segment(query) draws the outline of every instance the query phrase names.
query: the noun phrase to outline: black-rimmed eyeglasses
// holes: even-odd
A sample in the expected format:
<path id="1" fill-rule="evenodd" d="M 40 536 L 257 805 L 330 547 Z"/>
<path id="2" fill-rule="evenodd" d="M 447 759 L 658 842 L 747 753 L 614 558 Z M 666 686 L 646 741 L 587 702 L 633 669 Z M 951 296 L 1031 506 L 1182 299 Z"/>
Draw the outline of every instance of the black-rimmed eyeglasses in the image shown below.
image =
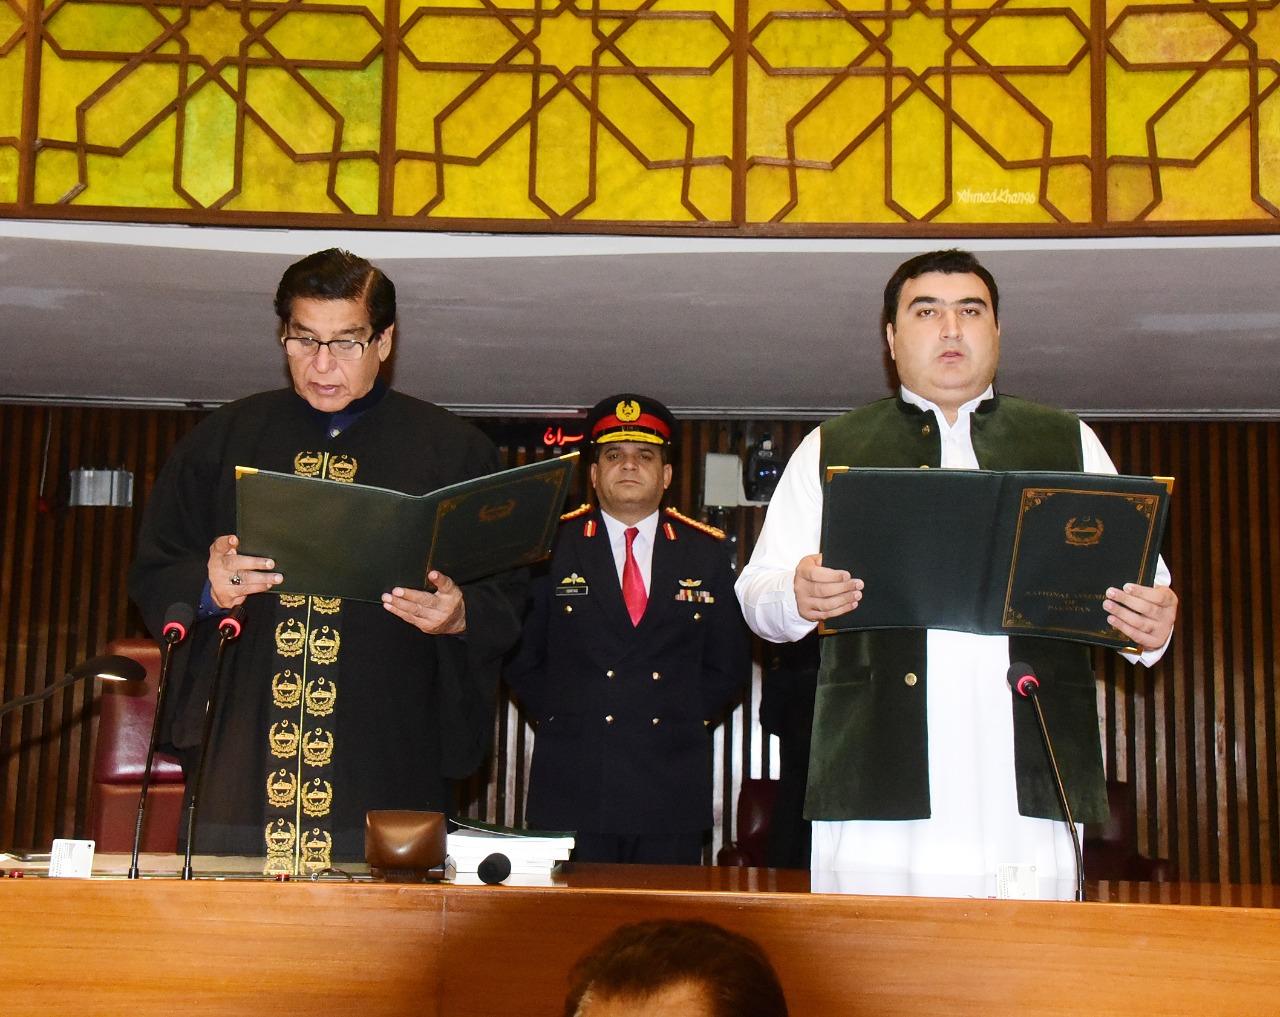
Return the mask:
<path id="1" fill-rule="evenodd" d="M 289 357 L 311 358 L 316 356 L 322 347 L 327 349 L 335 360 L 354 361 L 362 358 L 368 346 L 377 341 L 382 336 L 378 335 L 365 340 L 345 338 L 323 341 L 311 337 L 295 336 L 284 336 L 281 340 Z"/>

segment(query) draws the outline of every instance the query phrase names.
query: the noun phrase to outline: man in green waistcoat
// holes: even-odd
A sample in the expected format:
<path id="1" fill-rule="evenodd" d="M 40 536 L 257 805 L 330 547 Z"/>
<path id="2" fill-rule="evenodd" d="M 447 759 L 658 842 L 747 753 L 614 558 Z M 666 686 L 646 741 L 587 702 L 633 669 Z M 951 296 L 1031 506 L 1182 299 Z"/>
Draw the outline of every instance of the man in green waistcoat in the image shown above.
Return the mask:
<path id="1" fill-rule="evenodd" d="M 1033 715 L 1010 694 L 1004 678 L 1011 659 L 1030 662 L 1042 679 L 1040 696 L 1076 821 L 1102 820 L 1107 812 L 1094 683 L 1087 647 L 1063 641 L 936 630 L 897 629 L 841 633 L 823 638 L 805 816 L 814 821 L 812 862 L 816 887 L 991 893 L 998 879 L 1038 880 L 1038 893 L 1054 895 L 1057 881 L 1074 877 L 1074 855 Z M 900 382 L 899 393 L 826 422 L 807 436 L 793 455 L 773 497 L 759 541 L 735 588 L 748 623 L 759 636 L 777 643 L 802 639 L 817 623 L 857 609 L 863 597 L 875 596 L 856 575 L 824 567 L 818 554 L 822 509 L 821 475 L 829 465 L 1116 472 L 1094 432 L 1071 414 L 994 392 L 999 353 L 998 289 L 993 277 L 970 253 L 952 250 L 921 255 L 900 265 L 885 288 L 883 318 L 886 342 Z M 1109 622 L 1143 651 L 1127 658 L 1150 667 L 1161 657 L 1172 633 L 1178 603 L 1161 560 L 1154 585 L 1105 590 Z"/>

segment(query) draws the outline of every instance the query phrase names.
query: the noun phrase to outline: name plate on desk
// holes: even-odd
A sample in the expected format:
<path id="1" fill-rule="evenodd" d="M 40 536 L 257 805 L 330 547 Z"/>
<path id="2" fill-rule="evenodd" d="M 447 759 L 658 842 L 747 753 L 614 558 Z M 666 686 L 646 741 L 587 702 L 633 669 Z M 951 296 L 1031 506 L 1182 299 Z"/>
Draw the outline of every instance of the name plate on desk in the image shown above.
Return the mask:
<path id="1" fill-rule="evenodd" d="M 1128 639 L 1109 625 L 1102 605 L 1107 587 L 1152 583 L 1166 520 L 1172 479 L 1076 473 L 898 469 L 831 467 L 825 481 L 821 547 L 825 566 L 847 570 L 866 584 L 858 609 L 822 624 L 821 633 L 880 628 L 937 628 L 988 634 L 1044 636 L 1128 649 Z"/>

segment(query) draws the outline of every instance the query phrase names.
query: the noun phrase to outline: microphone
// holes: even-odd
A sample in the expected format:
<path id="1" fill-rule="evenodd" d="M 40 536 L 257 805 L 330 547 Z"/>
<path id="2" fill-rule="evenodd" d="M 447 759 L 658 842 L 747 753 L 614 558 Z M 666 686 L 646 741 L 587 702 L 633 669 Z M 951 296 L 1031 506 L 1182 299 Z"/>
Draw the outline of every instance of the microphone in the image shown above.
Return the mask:
<path id="1" fill-rule="evenodd" d="M 484 884 L 495 885 L 502 883 L 511 873 L 511 860 L 504 854 L 496 852 L 490 854 L 481 861 L 477 868 L 477 875 Z"/>
<path id="2" fill-rule="evenodd" d="M 211 738 L 212 724 L 227 646 L 239 637 L 243 629 L 244 605 L 238 605 L 218 622 L 219 638 L 214 675 L 211 684 L 204 717 L 200 753 L 191 784 L 191 796 L 188 802 L 184 865 L 181 878 L 189 882 L 193 877 L 191 861 L 198 799 Z"/>
<path id="3" fill-rule="evenodd" d="M 1048 757 L 1055 786 L 1073 845 L 1076 868 L 1076 884 L 1075 899 L 1082 902 L 1085 898 L 1083 862 L 1081 844 L 1060 773 L 1052 743 L 1038 698 L 1039 682 L 1032 665 L 1020 661 L 1011 663 L 1007 672 L 1007 681 L 1012 691 L 1022 698 L 1031 700 L 1039 729 Z"/>
<path id="4" fill-rule="evenodd" d="M 156 748 L 167 680 L 171 667 L 174 649 L 185 639 L 194 620 L 194 611 L 190 605 L 182 602 L 174 602 L 166 611 L 160 642 L 161 654 L 161 665 L 157 681 L 156 704 L 142 779 L 128 879 L 139 879 L 138 861 L 144 822 L 145 809 L 151 781 L 151 769 Z"/>
<path id="5" fill-rule="evenodd" d="M 78 664 L 59 679 L 37 692 L 13 699 L 0 705 L 0 716 L 48 698 L 62 689 L 91 677 L 98 677 L 108 680 L 135 684 L 145 679 L 146 672 L 142 665 L 130 658 L 117 655 L 100 655 Z"/>

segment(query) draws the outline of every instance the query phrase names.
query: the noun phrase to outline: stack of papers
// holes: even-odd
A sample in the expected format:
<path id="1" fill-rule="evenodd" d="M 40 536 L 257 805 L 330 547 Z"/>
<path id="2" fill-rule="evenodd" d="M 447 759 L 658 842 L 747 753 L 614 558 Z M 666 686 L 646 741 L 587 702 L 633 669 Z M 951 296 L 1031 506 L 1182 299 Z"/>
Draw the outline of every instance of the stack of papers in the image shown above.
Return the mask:
<path id="1" fill-rule="evenodd" d="M 454 821 L 461 827 L 447 836 L 447 850 L 458 874 L 475 873 L 483 860 L 495 852 L 504 855 L 510 860 L 512 875 L 547 875 L 558 862 L 567 860 L 575 844 L 572 833 L 560 832 L 519 830 L 464 819 Z"/>

